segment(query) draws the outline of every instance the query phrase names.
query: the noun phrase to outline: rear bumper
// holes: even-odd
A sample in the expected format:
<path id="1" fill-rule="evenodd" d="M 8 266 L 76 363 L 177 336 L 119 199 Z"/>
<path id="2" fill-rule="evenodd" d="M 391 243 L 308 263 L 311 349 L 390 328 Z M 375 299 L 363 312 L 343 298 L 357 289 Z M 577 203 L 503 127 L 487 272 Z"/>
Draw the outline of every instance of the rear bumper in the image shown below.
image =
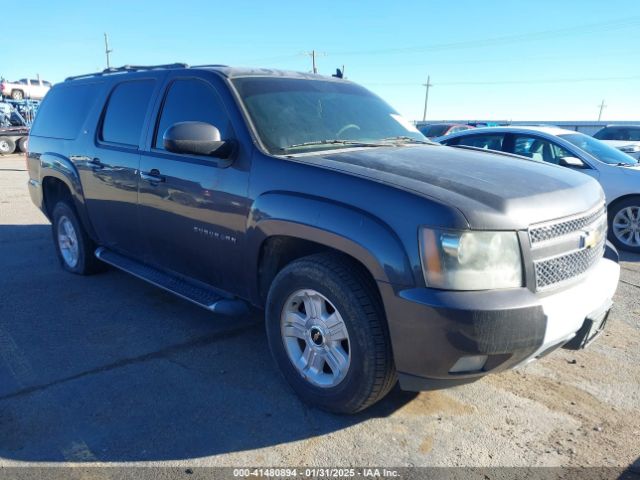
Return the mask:
<path id="1" fill-rule="evenodd" d="M 396 291 L 388 284 L 380 285 L 387 315 L 396 365 L 401 387 L 406 390 L 420 390 L 442 388 L 471 382 L 489 373 L 502 371 L 541 357 L 570 341 L 582 327 L 588 315 L 609 307 L 618 284 L 619 268 L 614 256 L 609 255 L 599 261 L 585 278 L 573 286 L 551 294 L 541 295 L 524 288 L 496 291 L 460 292 L 435 290 L 424 288 Z M 458 367 L 461 358 L 486 356 L 486 361 L 481 367 L 465 371 Z"/>

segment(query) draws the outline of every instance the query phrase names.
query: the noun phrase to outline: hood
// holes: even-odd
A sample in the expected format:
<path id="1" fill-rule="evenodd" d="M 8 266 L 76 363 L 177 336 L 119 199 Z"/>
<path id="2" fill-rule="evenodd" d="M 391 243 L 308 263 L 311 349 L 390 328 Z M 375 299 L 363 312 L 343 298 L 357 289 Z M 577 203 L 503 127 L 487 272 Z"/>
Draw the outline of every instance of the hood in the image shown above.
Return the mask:
<path id="1" fill-rule="evenodd" d="M 529 225 L 580 213 L 604 203 L 604 194 L 599 184 L 587 175 L 565 168 L 510 156 L 435 145 L 411 145 L 405 146 L 355 149 L 327 152 L 308 156 L 305 161 L 351 174 L 361 176 L 427 197 L 456 208 L 464 215 L 472 229 L 526 229 Z"/>

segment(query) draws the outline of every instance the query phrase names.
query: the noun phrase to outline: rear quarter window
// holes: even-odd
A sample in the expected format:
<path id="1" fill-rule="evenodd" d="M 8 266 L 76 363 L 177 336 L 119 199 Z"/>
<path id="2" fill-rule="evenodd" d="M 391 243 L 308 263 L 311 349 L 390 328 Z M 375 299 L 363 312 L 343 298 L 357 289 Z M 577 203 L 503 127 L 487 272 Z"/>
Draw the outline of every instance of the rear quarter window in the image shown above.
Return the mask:
<path id="1" fill-rule="evenodd" d="M 39 108 L 33 125 L 30 134 L 36 136 L 71 140 L 77 137 L 81 128 L 85 121 L 89 112 L 97 100 L 101 84 L 97 83 L 75 85 L 71 84 L 58 86 L 50 90 Z"/>

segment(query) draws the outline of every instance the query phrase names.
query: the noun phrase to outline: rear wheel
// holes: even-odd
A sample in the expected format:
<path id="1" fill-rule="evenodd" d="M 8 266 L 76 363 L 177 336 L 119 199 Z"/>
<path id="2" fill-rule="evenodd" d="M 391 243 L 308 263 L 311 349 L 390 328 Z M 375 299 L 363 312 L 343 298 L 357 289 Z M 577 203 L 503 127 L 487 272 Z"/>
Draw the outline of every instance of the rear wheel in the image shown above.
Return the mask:
<path id="1" fill-rule="evenodd" d="M 104 264 L 95 257 L 94 252 L 96 247 L 94 243 L 89 237 L 79 221 L 74 209 L 64 200 L 58 202 L 53 209 L 52 220 L 52 230 L 54 243 L 57 255 L 62 266 L 66 270 L 75 274 L 86 275 L 98 272 L 104 269 Z"/>
<path id="2" fill-rule="evenodd" d="M 613 205 L 609 214 L 609 234 L 611 240 L 617 248 L 636 253 L 640 253 L 640 196 L 634 196 L 621 201 Z"/>
<path id="3" fill-rule="evenodd" d="M 11 94 L 11 98 L 15 100 L 22 100 L 24 97 L 24 93 L 20 90 L 13 90 Z"/>
<path id="4" fill-rule="evenodd" d="M 12 139 L 0 137 L 0 154 L 10 154 L 14 152 L 16 147 L 15 143 Z"/>
<path id="5" fill-rule="evenodd" d="M 297 260 L 288 265 L 274 279 L 267 298 L 267 336 L 273 356 L 288 383 L 303 400 L 322 409 L 338 413 L 355 413 L 366 408 L 384 397 L 395 384 L 396 378 L 388 332 L 381 303 L 375 287 L 358 265 L 347 258 L 333 254 L 317 254 Z"/>
<path id="6" fill-rule="evenodd" d="M 28 148 L 28 137 L 26 136 L 21 138 L 20 138 L 17 143 L 17 147 L 20 152 L 27 152 Z"/>

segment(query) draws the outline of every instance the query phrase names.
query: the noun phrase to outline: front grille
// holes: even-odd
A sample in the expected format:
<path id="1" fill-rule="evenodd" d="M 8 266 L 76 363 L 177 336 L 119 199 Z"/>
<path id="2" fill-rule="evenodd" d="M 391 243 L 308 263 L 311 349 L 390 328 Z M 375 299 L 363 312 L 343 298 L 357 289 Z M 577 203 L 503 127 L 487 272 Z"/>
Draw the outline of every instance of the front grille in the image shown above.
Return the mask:
<path id="1" fill-rule="evenodd" d="M 529 230 L 535 274 L 536 290 L 542 290 L 557 286 L 579 277 L 589 270 L 603 255 L 605 251 L 607 222 L 606 210 L 603 206 L 579 216 L 532 226 Z"/>
<path id="2" fill-rule="evenodd" d="M 582 249 L 568 254 L 548 259 L 535 262 L 535 267 L 536 285 L 538 290 L 546 288 L 566 281 L 583 274 L 603 256 L 605 242 L 601 241 L 596 247 Z"/>
<path id="3" fill-rule="evenodd" d="M 529 233 L 532 245 L 533 244 L 549 240 L 575 232 L 583 229 L 587 226 L 593 223 L 606 213 L 606 209 L 599 208 L 582 216 L 575 217 L 570 219 L 553 223 L 549 223 L 531 228 Z"/>

